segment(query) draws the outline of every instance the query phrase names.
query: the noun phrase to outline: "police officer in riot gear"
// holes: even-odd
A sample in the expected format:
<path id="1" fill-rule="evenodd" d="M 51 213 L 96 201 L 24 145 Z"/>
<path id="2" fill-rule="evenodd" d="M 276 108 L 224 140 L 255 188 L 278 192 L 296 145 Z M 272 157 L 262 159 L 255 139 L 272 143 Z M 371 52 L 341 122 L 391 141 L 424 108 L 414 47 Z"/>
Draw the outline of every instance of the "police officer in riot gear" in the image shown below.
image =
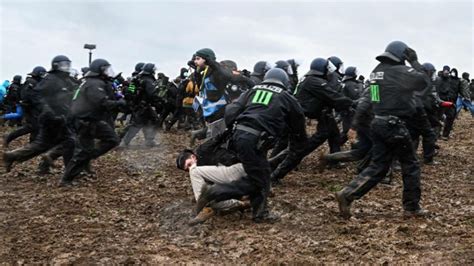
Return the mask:
<path id="1" fill-rule="evenodd" d="M 299 80 L 298 75 L 298 68 L 300 65 L 300 64 L 297 60 L 293 59 L 290 59 L 286 61 L 289 63 L 292 70 L 292 74 L 290 75 L 289 76 L 291 85 L 292 84 L 294 84 L 294 87 L 295 89 L 298 84 Z"/>
<path id="2" fill-rule="evenodd" d="M 337 92 L 327 84 L 328 74 L 335 69 L 331 62 L 322 58 L 317 58 L 312 61 L 309 72 L 305 74 L 297 89 L 296 96 L 304 111 L 305 116 L 311 119 L 318 119 L 317 132 L 311 136 L 304 147 L 299 147 L 289 144 L 289 152 L 284 159 L 272 173 L 272 181 L 276 183 L 297 166 L 303 158 L 312 152 L 330 138 L 333 132 L 330 128 L 336 124 L 332 113 L 333 107 L 338 111 L 346 110 L 353 104 L 352 100 Z M 331 153 L 340 151 L 339 147 L 340 143 L 329 144 Z"/>
<path id="3" fill-rule="evenodd" d="M 257 85 L 263 82 L 264 75 L 265 75 L 267 71 L 271 69 L 271 64 L 266 61 L 258 61 L 254 66 L 253 71 L 250 75 L 250 77 L 254 82 Z"/>
<path id="4" fill-rule="evenodd" d="M 103 59 L 95 59 L 91 64 L 89 69 L 80 86 L 76 91 L 71 106 L 71 114 L 73 118 L 75 130 L 77 135 L 75 144 L 74 155 L 67 165 L 63 177 L 61 181 L 61 185 L 70 185 L 74 177 L 78 176 L 87 166 L 91 160 L 95 159 L 104 154 L 119 144 L 119 138 L 115 132 L 112 113 L 122 107 L 126 104 L 124 100 L 115 100 L 112 85 L 112 80 L 114 73 L 109 62 Z M 96 139 L 100 141 L 95 145 Z"/>
<path id="5" fill-rule="evenodd" d="M 73 93 L 76 88 L 76 84 L 69 75 L 71 64 L 70 59 L 62 54 L 53 58 L 52 63 L 52 68 L 39 84 L 33 88 L 35 96 L 32 100 L 34 106 L 41 106 L 41 113 L 38 118 L 40 126 L 37 138 L 31 143 L 22 148 L 12 151 L 4 153 L 3 159 L 8 172 L 14 162 L 20 162 L 28 160 L 58 145 L 62 146 L 63 159 L 66 166 L 72 156 L 74 141 L 69 127 L 68 126 L 70 111 L 70 106 Z"/>
<path id="6" fill-rule="evenodd" d="M 154 108 L 157 101 L 156 88 L 156 80 L 154 76 L 156 69 L 155 65 L 151 63 L 147 63 L 143 67 L 140 73 L 138 73 L 138 80 L 136 85 L 134 84 L 136 92 L 136 96 L 134 110 L 132 116 L 132 123 L 128 129 L 123 139 L 124 145 L 128 146 L 131 141 L 142 128 L 145 138 L 145 146 L 152 147 L 156 145 L 154 140 L 157 130 L 158 116 Z"/>
<path id="7" fill-rule="evenodd" d="M 343 95 L 351 99 L 356 103 L 359 97 L 363 90 L 363 85 L 356 80 L 358 75 L 358 71 L 356 67 L 351 66 L 346 68 L 344 75 L 342 79 L 342 91 Z M 350 109 L 341 113 L 342 118 L 342 122 L 341 143 L 343 144 L 347 141 L 348 137 L 347 135 L 351 127 L 351 122 L 352 124 L 353 117 L 355 110 L 355 105 L 354 108 L 350 108 Z"/>
<path id="8" fill-rule="evenodd" d="M 275 62 L 275 67 L 284 70 L 287 74 L 289 78 L 294 76 L 293 68 L 288 62 L 283 60 L 278 60 L 280 61 Z M 290 93 L 293 93 L 295 90 L 297 83 L 294 82 L 294 79 L 289 79 L 290 85 L 289 89 Z"/>
<path id="9" fill-rule="evenodd" d="M 14 140 L 26 134 L 30 134 L 30 143 L 34 140 L 38 132 L 39 127 L 38 122 L 38 117 L 41 111 L 41 106 L 35 105 L 34 102 L 34 88 L 43 78 L 47 72 L 45 68 L 41 66 L 36 66 L 32 71 L 27 78 L 20 91 L 19 99 L 23 110 L 25 123 L 24 125 L 11 132 L 5 137 L 4 142 L 4 147 L 8 147 L 9 143 Z"/>
<path id="10" fill-rule="evenodd" d="M 224 60 L 219 63 L 224 67 L 227 68 L 232 74 L 230 81 L 227 85 L 225 91 L 226 89 L 226 95 L 230 103 L 235 100 L 243 93 L 254 86 L 255 84 L 252 79 L 249 78 L 239 72 L 237 65 L 234 61 L 230 60 Z"/>
<path id="11" fill-rule="evenodd" d="M 384 53 L 375 58 L 381 63 L 372 71 L 370 79 L 370 87 L 372 106 L 375 117 L 371 124 L 373 145 L 371 164 L 365 169 L 352 181 L 335 195 L 338 202 L 341 215 L 345 218 L 351 217 L 350 208 L 351 202 L 362 197 L 381 181 L 391 164 L 393 158 L 397 155 L 402 167 L 403 187 L 403 200 L 404 216 L 421 216 L 428 213 L 419 206 L 421 194 L 420 181 L 420 169 L 406 123 L 416 111 L 414 96 L 414 90 L 423 90 L 427 85 L 424 73 L 420 72 L 422 68 L 418 62 L 416 52 L 401 41 L 394 41 L 389 44 Z M 405 66 L 406 59 L 412 67 Z"/>
<path id="12" fill-rule="evenodd" d="M 215 184 L 211 186 L 205 186 L 197 203 L 197 213 L 211 201 L 221 201 L 229 199 L 238 199 L 245 195 L 250 195 L 254 222 L 273 222 L 280 218 L 270 213 L 267 207 L 267 197 L 270 187 L 270 167 L 266 157 L 266 153 L 272 138 L 278 136 L 285 128 L 289 128 L 290 138 L 302 142 L 306 139 L 304 114 L 296 99 L 288 92 L 289 78 L 283 70 L 275 68 L 267 72 L 263 83 L 247 91 L 235 102 L 227 105 L 225 121 L 228 127 L 235 127 L 231 140 L 231 148 L 237 155 L 247 173 L 247 177 L 229 184 Z"/>
<path id="13" fill-rule="evenodd" d="M 343 76 L 345 73 L 344 63 L 343 62 L 339 57 L 335 56 L 330 56 L 327 60 L 332 63 L 333 67 L 335 67 L 334 71 L 330 72 L 328 76 L 328 83 L 330 87 L 339 92 L 342 92 L 342 80 Z"/>

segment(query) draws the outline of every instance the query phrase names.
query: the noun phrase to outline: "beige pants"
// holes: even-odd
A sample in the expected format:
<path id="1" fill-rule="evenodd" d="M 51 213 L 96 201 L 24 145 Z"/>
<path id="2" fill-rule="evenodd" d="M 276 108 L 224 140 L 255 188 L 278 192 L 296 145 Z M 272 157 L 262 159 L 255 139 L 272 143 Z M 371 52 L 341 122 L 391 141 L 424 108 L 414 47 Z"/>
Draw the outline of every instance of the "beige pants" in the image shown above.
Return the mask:
<path id="1" fill-rule="evenodd" d="M 230 166 L 192 166 L 189 170 L 191 183 L 195 198 L 197 201 L 201 193 L 201 190 L 206 181 L 207 180 L 213 183 L 220 184 L 230 183 L 231 182 L 239 179 L 247 175 L 241 163 Z M 216 203 L 211 206 L 213 209 L 220 210 L 226 210 L 231 209 L 240 205 L 240 201 L 232 199 Z"/>

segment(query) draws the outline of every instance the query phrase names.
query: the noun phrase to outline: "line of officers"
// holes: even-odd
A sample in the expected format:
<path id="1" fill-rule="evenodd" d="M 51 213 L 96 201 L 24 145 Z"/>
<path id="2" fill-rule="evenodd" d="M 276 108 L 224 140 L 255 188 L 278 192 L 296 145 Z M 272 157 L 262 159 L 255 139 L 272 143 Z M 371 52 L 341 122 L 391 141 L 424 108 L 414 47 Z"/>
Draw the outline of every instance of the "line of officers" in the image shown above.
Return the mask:
<path id="1" fill-rule="evenodd" d="M 350 203 L 363 196 L 386 175 L 394 158 L 400 160 L 404 184 L 403 206 L 407 215 L 424 215 L 425 211 L 418 205 L 421 195 L 419 166 L 413 142 L 423 136 L 424 163 L 432 163 L 435 153 L 436 129 L 440 127 L 440 113 L 444 114 L 446 121 L 443 136 L 448 136 L 453 125 L 450 121 L 455 100 L 460 90 L 448 67 L 443 68 L 443 75 L 437 79 L 434 66 L 428 63 L 419 65 L 415 51 L 402 42 L 396 41 L 389 44 L 384 52 L 376 58 L 380 63 L 371 73 L 369 82 L 363 87 L 353 66 L 343 72 L 343 61 L 336 57 L 313 59 L 308 73 L 297 83 L 296 65 L 286 62 L 285 67 L 268 69 L 266 62 L 258 62 L 249 77 L 233 75 L 231 71 L 221 69 L 222 64 L 216 63 L 213 51 L 207 48 L 197 51 L 189 65 L 195 69 L 193 77 L 185 77 L 176 87 L 191 84 L 200 93 L 211 84 L 218 91 L 224 91 L 229 84 L 246 84 L 220 115 L 213 121 L 204 116 L 206 124 L 222 119 L 231 133 L 229 149 L 235 150 L 248 176 L 241 182 L 225 186 L 215 184 L 202 193 L 199 207 L 211 201 L 220 201 L 249 195 L 255 218 L 260 220 L 275 219 L 266 206 L 271 181 L 277 183 L 300 163 L 303 158 L 327 141 L 331 152 L 324 160 L 332 164 L 342 161 L 362 160 L 368 156 L 371 163 L 362 168 L 359 175 L 336 195 L 343 217 L 350 217 Z M 90 162 L 118 145 L 121 139 L 115 131 L 115 121 L 119 112 L 130 113 L 132 117 L 123 136 L 126 145 L 143 128 L 147 145 L 153 146 L 157 127 L 167 116 L 156 116 L 156 103 L 161 100 L 154 75 L 157 68 L 152 64 L 137 65 L 133 78 L 128 82 L 116 75 L 108 61 L 101 59 L 94 60 L 80 82 L 70 77 L 71 62 L 65 55 L 53 58 L 51 71 L 35 68 L 25 83 L 26 91 L 21 103 L 25 106 L 25 124 L 22 133 L 30 132 L 31 142 L 24 147 L 4 153 L 3 160 L 8 171 L 15 162 L 23 162 L 43 153 L 42 165 L 47 169 L 55 157 L 63 156 L 65 169 L 60 185 L 69 186 L 80 173 L 88 169 Z M 357 131 L 359 142 L 350 151 L 340 151 L 351 129 Z M 308 137 L 306 133 L 306 118 L 318 120 L 316 133 Z M 125 84 L 125 97 L 117 96 L 117 84 Z M 343 123 L 343 134 L 339 133 L 338 120 Z M 272 148 L 271 159 L 267 160 L 267 152 Z M 205 112 L 202 107 L 194 110 Z M 211 99 L 209 107 L 215 107 Z M 407 60 L 412 67 L 404 65 Z"/>
<path id="2" fill-rule="evenodd" d="M 366 160 L 356 177 L 336 195 L 341 215 L 345 218 L 351 217 L 350 206 L 353 201 L 359 199 L 373 188 L 386 176 L 394 160 L 398 160 L 401 165 L 403 181 L 403 214 L 408 217 L 429 215 L 419 204 L 421 198 L 420 167 L 416 154 L 417 141 L 422 135 L 423 143 L 423 160 L 425 164 L 432 164 L 435 153 L 437 135 L 433 128 L 439 127 L 440 115 L 444 114 L 448 121 L 448 113 L 455 109 L 454 103 L 460 91 L 460 81 L 445 67 L 442 74 L 438 79 L 434 65 L 427 63 L 420 65 L 416 52 L 401 41 L 394 41 L 387 46 L 384 53 L 376 57 L 379 63 L 372 72 L 368 84 L 362 88 L 356 79 L 357 75 L 340 75 L 341 60 L 317 58 L 311 62 L 310 70 L 305 74 L 296 87 L 292 87 L 288 73 L 278 68 L 270 69 L 265 75 L 262 83 L 245 92 L 237 100 L 225 106 L 224 119 L 229 137 L 225 138 L 230 151 L 234 153 L 243 165 L 246 176 L 230 183 L 204 185 L 197 203 L 197 214 L 208 204 L 249 196 L 255 222 L 273 222 L 280 218 L 270 211 L 267 204 L 267 197 L 270 191 L 271 183 L 276 184 L 300 163 L 303 158 L 327 141 L 331 153 L 321 158 L 323 162 L 334 164 L 343 161 Z M 349 151 L 339 151 L 343 142 L 338 129 L 338 115 L 343 123 L 343 131 L 356 130 L 359 142 Z M 318 120 L 316 132 L 308 137 L 306 133 L 306 118 Z M 212 61 L 211 53 L 200 53 L 205 61 Z M 445 122 L 445 132 L 450 132 L 452 124 Z M 269 160 L 266 154 L 273 149 Z M 348 74 L 356 70 L 348 68 Z"/>

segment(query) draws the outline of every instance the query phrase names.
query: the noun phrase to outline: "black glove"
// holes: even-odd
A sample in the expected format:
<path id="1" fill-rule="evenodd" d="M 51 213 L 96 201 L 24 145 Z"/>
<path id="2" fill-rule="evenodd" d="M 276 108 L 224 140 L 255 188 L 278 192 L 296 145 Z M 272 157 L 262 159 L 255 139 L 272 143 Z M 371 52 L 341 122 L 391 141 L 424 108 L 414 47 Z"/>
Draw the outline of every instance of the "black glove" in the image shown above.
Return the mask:
<path id="1" fill-rule="evenodd" d="M 405 56 L 408 62 L 413 62 L 418 60 L 417 54 L 416 51 L 411 48 L 407 47 L 409 48 L 406 48 L 405 52 Z"/>

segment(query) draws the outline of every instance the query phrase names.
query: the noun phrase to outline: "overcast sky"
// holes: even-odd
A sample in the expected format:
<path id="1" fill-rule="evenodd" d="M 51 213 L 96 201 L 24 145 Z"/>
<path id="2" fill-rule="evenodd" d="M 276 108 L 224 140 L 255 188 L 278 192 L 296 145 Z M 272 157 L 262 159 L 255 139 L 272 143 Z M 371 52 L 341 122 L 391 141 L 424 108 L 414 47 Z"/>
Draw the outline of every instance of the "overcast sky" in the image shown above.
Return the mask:
<path id="1" fill-rule="evenodd" d="M 298 73 L 306 73 L 313 58 L 320 57 L 339 56 L 347 66 L 356 66 L 366 77 L 377 63 L 374 58 L 383 51 L 390 41 L 402 40 L 417 51 L 421 63 L 430 61 L 439 69 L 445 64 L 473 74 L 473 1 L 350 1 L 272 2 L 221 1 L 217 2 L 197 1 L 165 2 L 131 1 L 19 1 L 1 0 L 0 79 L 11 79 L 14 74 L 27 74 L 35 65 L 42 65 L 49 69 L 51 59 L 58 54 L 65 54 L 73 61 L 73 67 L 79 69 L 88 64 L 88 52 L 82 48 L 86 42 L 98 45 L 92 56 L 109 60 L 116 72 L 124 72 L 128 77 L 136 62 L 154 62 L 159 70 L 172 77 L 176 76 L 195 51 L 204 47 L 212 48 L 216 53 L 218 60 L 230 59 L 236 61 L 240 69 L 246 68 L 251 70 L 256 61 L 265 60 L 273 62 L 282 59 L 297 58 L 303 63 Z"/>

